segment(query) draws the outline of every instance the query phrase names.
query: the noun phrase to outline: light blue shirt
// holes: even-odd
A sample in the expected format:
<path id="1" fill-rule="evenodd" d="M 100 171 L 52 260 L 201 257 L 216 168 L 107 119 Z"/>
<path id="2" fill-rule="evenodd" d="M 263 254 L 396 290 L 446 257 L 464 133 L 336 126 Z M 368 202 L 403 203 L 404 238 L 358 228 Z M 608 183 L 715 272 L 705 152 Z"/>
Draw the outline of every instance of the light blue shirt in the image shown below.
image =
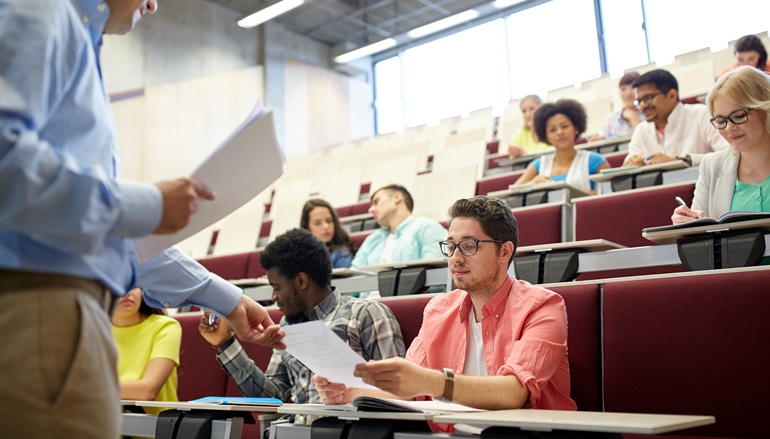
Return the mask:
<path id="1" fill-rule="evenodd" d="M 161 193 L 155 185 L 120 180 L 115 126 L 106 92 L 101 80 L 97 51 L 110 8 L 100 0 L 0 0 L 0 189 L 0 269 L 65 274 L 99 281 L 117 295 L 122 295 L 135 283 L 151 284 L 159 272 L 148 265 L 134 268 L 130 239 L 150 234 L 160 221 L 163 205 Z M 191 297 L 209 297 L 203 291 L 212 286 L 211 275 L 179 252 L 172 249 L 152 259 L 162 270 L 173 267 L 175 274 L 181 270 L 198 280 L 193 284 L 181 282 L 176 290 Z M 165 304 L 184 299 L 165 297 L 166 286 L 143 285 Z M 226 299 L 211 307 L 222 313 L 229 313 L 235 301 Z M 142 273 L 152 273 L 145 279 L 136 278 Z"/>
<path id="2" fill-rule="evenodd" d="M 395 262 L 442 258 L 444 257 L 440 250 L 439 242 L 447 239 L 447 231 L 442 225 L 435 221 L 427 218 L 410 216 L 399 225 L 395 232 L 395 242 L 391 258 Z M 376 265 L 380 263 L 380 257 L 384 249 L 386 240 L 391 231 L 387 228 L 383 227 L 370 234 L 364 241 L 354 257 L 351 267 L 358 267 L 370 265 Z"/>

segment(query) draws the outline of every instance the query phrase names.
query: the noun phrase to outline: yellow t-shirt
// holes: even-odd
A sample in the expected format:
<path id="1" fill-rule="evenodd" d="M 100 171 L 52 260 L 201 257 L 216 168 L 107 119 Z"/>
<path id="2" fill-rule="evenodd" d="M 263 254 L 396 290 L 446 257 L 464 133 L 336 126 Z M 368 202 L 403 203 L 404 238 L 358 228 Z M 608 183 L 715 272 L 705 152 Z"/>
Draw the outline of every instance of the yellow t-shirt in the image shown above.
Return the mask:
<path id="1" fill-rule="evenodd" d="M 179 366 L 182 329 L 180 323 L 176 319 L 163 315 L 153 314 L 139 324 L 127 327 L 111 327 L 118 353 L 118 374 L 119 380 L 139 380 L 143 375 L 146 367 L 150 360 L 156 358 L 169 358 Z M 167 380 L 157 394 L 155 401 L 178 401 L 177 393 L 178 381 L 176 366 Z M 165 409 L 146 407 L 145 412 L 152 414 L 156 414 Z"/>
<path id="2" fill-rule="evenodd" d="M 522 148 L 525 152 L 525 154 L 530 154 L 547 151 L 553 148 L 551 146 L 543 142 L 539 142 L 535 141 L 535 137 L 533 131 L 529 128 L 525 126 L 516 131 L 514 136 L 512 145 Z"/>

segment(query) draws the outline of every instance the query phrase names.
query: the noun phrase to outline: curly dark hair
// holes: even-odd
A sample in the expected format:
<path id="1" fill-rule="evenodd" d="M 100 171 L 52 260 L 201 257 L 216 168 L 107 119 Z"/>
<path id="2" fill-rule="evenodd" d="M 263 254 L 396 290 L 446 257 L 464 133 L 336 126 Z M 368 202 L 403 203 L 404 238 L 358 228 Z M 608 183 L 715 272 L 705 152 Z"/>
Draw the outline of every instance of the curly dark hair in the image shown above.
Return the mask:
<path id="1" fill-rule="evenodd" d="M 561 99 L 554 103 L 546 103 L 540 106 L 536 111 L 533 117 L 533 127 L 536 134 L 540 140 L 549 144 L 547 138 L 547 123 L 550 118 L 558 114 L 562 114 L 568 118 L 575 127 L 576 131 L 575 141 L 585 132 L 587 124 L 587 117 L 585 109 L 578 101 L 570 99 Z"/>
<path id="2" fill-rule="evenodd" d="M 504 200 L 497 198 L 485 196 L 476 196 L 468 199 L 459 199 L 449 208 L 450 226 L 453 219 L 460 217 L 477 219 L 484 233 L 493 239 L 505 242 L 510 241 L 514 246 L 514 255 L 519 242 L 517 223 L 509 205 Z M 513 259 L 513 253 L 508 262 L 509 267 Z M 497 244 L 499 250 L 500 244 Z"/>
<path id="3" fill-rule="evenodd" d="M 323 207 L 328 209 L 332 217 L 334 226 L 334 234 L 331 241 L 327 245 L 330 250 L 336 250 L 347 249 L 352 256 L 355 252 L 347 232 L 341 225 L 336 210 L 325 200 L 316 198 L 308 200 L 304 205 L 302 211 L 300 223 L 300 227 L 309 231 L 309 216 L 311 211 L 317 207 Z"/>
<path id="4" fill-rule="evenodd" d="M 281 275 L 291 279 L 301 272 L 307 274 L 318 286 L 328 288 L 331 284 L 331 274 L 332 268 L 330 256 L 325 244 L 318 239 L 305 229 L 295 228 L 280 235 L 263 250 L 260 256 L 260 263 L 266 271 L 276 267 Z"/>

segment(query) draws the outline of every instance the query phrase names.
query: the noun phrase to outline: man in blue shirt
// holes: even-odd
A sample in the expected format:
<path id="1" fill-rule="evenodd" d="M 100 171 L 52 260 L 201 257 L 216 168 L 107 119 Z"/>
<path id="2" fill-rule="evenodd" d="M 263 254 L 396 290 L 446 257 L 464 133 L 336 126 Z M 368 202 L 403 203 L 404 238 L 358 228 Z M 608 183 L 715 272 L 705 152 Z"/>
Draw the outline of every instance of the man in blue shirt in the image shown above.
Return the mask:
<path id="1" fill-rule="evenodd" d="M 410 193 L 402 186 L 393 184 L 380 188 L 371 197 L 371 205 L 369 211 L 381 228 L 375 231 L 366 238 L 357 252 L 351 266 L 355 267 L 425 259 L 443 258 L 438 242 L 446 240 L 447 230 L 438 222 L 428 218 L 412 216 L 413 200 Z"/>
<path id="2" fill-rule="evenodd" d="M 115 297 L 124 295 L 133 285 L 140 285 L 150 294 L 146 299 L 151 306 L 177 307 L 196 302 L 228 318 L 237 335 L 246 340 L 279 347 L 281 334 L 262 307 L 241 294 L 240 290 L 214 275 L 173 247 L 143 263 L 136 262 L 130 239 L 153 233 L 172 233 L 184 227 L 195 210 L 196 198 L 213 199 L 213 194 L 197 182 L 184 178 L 150 184 L 120 180 L 114 123 L 98 63 L 103 33 L 127 33 L 144 14 L 156 12 L 157 0 L 0 0 L 0 219 L 0 336 L 3 348 L 0 354 L 0 422 L 7 437 L 29 437 L 118 438 L 120 417 L 120 396 L 108 314 Z"/>

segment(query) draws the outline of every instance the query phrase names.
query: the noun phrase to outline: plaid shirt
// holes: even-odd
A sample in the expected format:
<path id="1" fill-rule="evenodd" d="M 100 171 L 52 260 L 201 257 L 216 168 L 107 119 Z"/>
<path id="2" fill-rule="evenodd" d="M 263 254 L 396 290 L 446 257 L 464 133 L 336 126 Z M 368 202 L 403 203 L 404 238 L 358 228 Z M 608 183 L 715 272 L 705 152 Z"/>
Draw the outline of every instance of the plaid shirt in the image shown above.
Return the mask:
<path id="1" fill-rule="evenodd" d="M 376 360 L 405 355 L 405 347 L 398 322 L 388 307 L 377 301 L 342 296 L 334 289 L 331 294 L 319 303 L 312 311 L 309 319 L 303 317 L 300 321 L 287 321 L 286 317 L 282 318 L 280 325 L 293 324 L 309 320 L 321 320 L 365 360 Z M 244 395 L 255 397 L 272 397 L 296 403 L 322 403 L 311 380 L 312 372 L 303 364 L 285 351 L 274 350 L 266 372 L 259 370 L 236 340 L 217 354 L 217 358 L 225 370 L 234 380 Z"/>

